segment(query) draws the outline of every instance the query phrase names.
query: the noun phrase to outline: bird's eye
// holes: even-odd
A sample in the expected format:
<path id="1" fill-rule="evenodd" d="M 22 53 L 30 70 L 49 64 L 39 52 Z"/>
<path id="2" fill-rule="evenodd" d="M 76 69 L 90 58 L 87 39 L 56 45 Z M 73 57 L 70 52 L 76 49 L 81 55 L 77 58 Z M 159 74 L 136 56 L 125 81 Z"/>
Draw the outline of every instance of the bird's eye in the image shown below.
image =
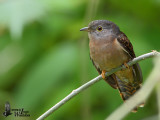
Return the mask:
<path id="1" fill-rule="evenodd" d="M 100 32 L 104 29 L 100 26 L 98 26 L 96 30 Z"/>

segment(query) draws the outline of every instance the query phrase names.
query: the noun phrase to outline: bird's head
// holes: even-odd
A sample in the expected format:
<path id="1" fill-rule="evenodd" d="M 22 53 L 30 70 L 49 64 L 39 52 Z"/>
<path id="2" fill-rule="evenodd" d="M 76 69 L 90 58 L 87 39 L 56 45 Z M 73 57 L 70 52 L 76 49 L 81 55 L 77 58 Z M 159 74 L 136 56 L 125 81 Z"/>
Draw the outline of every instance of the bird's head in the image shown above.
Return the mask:
<path id="1" fill-rule="evenodd" d="M 87 31 L 90 38 L 98 39 L 101 38 L 111 35 L 117 35 L 120 31 L 118 26 L 112 22 L 107 20 L 97 20 L 90 22 L 88 26 L 89 27 L 85 27 L 79 30 L 82 31 Z"/>

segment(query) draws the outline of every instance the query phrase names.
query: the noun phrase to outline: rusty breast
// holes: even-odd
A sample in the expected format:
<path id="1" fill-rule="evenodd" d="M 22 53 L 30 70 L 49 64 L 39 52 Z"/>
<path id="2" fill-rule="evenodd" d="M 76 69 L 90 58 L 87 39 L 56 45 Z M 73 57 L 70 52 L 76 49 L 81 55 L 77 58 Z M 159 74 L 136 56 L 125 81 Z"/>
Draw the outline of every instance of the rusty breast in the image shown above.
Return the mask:
<path id="1" fill-rule="evenodd" d="M 111 69 L 116 67 L 119 66 L 125 62 L 127 62 L 129 60 L 128 56 L 122 48 L 122 47 L 115 37 L 113 36 L 109 36 L 104 38 L 106 39 L 95 39 L 90 36 L 90 41 L 89 45 L 90 49 L 90 55 L 94 62 L 96 66 L 102 70 L 106 70 L 107 71 L 111 70 Z"/>

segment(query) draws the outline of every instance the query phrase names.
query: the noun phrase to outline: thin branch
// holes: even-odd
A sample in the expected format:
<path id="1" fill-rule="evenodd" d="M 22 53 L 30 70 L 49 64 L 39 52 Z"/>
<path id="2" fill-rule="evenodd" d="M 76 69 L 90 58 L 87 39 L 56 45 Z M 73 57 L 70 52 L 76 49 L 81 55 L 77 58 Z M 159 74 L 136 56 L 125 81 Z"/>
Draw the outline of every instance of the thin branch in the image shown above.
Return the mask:
<path id="1" fill-rule="evenodd" d="M 145 101 L 153 89 L 160 80 L 160 57 L 158 57 L 155 64 L 154 68 L 150 75 L 141 89 L 133 96 L 123 104 L 110 115 L 106 120 L 120 120 L 124 118 L 122 117 L 124 117 L 136 106 Z"/>
<path id="2" fill-rule="evenodd" d="M 159 120 L 160 120 L 160 80 L 157 85 L 157 96 L 158 108 L 158 116 Z"/>
<path id="3" fill-rule="evenodd" d="M 58 109 L 67 102 L 75 96 L 87 88 L 88 88 L 92 85 L 101 80 L 102 80 L 102 76 L 100 75 L 95 78 L 86 83 L 78 88 L 72 91 L 72 92 L 59 102 L 47 111 L 38 118 L 36 119 L 38 120 L 42 120 L 47 117 L 52 113 Z M 159 55 L 160 53 L 159 53 L 155 51 L 148 53 L 140 56 L 127 63 L 129 65 L 127 66 L 132 66 L 134 64 L 145 59 L 153 57 Z M 123 69 L 127 68 L 123 65 L 118 67 L 114 69 L 113 69 L 110 71 L 106 73 L 106 77 L 122 69 Z"/>

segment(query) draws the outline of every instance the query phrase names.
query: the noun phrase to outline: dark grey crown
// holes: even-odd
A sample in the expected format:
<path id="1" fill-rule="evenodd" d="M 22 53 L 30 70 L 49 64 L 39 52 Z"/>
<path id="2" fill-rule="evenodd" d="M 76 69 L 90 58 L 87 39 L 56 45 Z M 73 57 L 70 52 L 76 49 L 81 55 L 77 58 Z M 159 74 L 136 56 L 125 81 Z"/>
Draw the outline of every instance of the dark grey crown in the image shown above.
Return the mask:
<path id="1" fill-rule="evenodd" d="M 113 29 L 111 30 L 115 33 L 119 33 L 120 31 L 119 27 L 114 23 L 110 21 L 106 20 L 97 20 L 90 22 L 88 26 L 90 30 L 94 31 L 94 29 L 95 31 L 98 26 L 102 26 L 104 30 L 105 29 Z"/>

